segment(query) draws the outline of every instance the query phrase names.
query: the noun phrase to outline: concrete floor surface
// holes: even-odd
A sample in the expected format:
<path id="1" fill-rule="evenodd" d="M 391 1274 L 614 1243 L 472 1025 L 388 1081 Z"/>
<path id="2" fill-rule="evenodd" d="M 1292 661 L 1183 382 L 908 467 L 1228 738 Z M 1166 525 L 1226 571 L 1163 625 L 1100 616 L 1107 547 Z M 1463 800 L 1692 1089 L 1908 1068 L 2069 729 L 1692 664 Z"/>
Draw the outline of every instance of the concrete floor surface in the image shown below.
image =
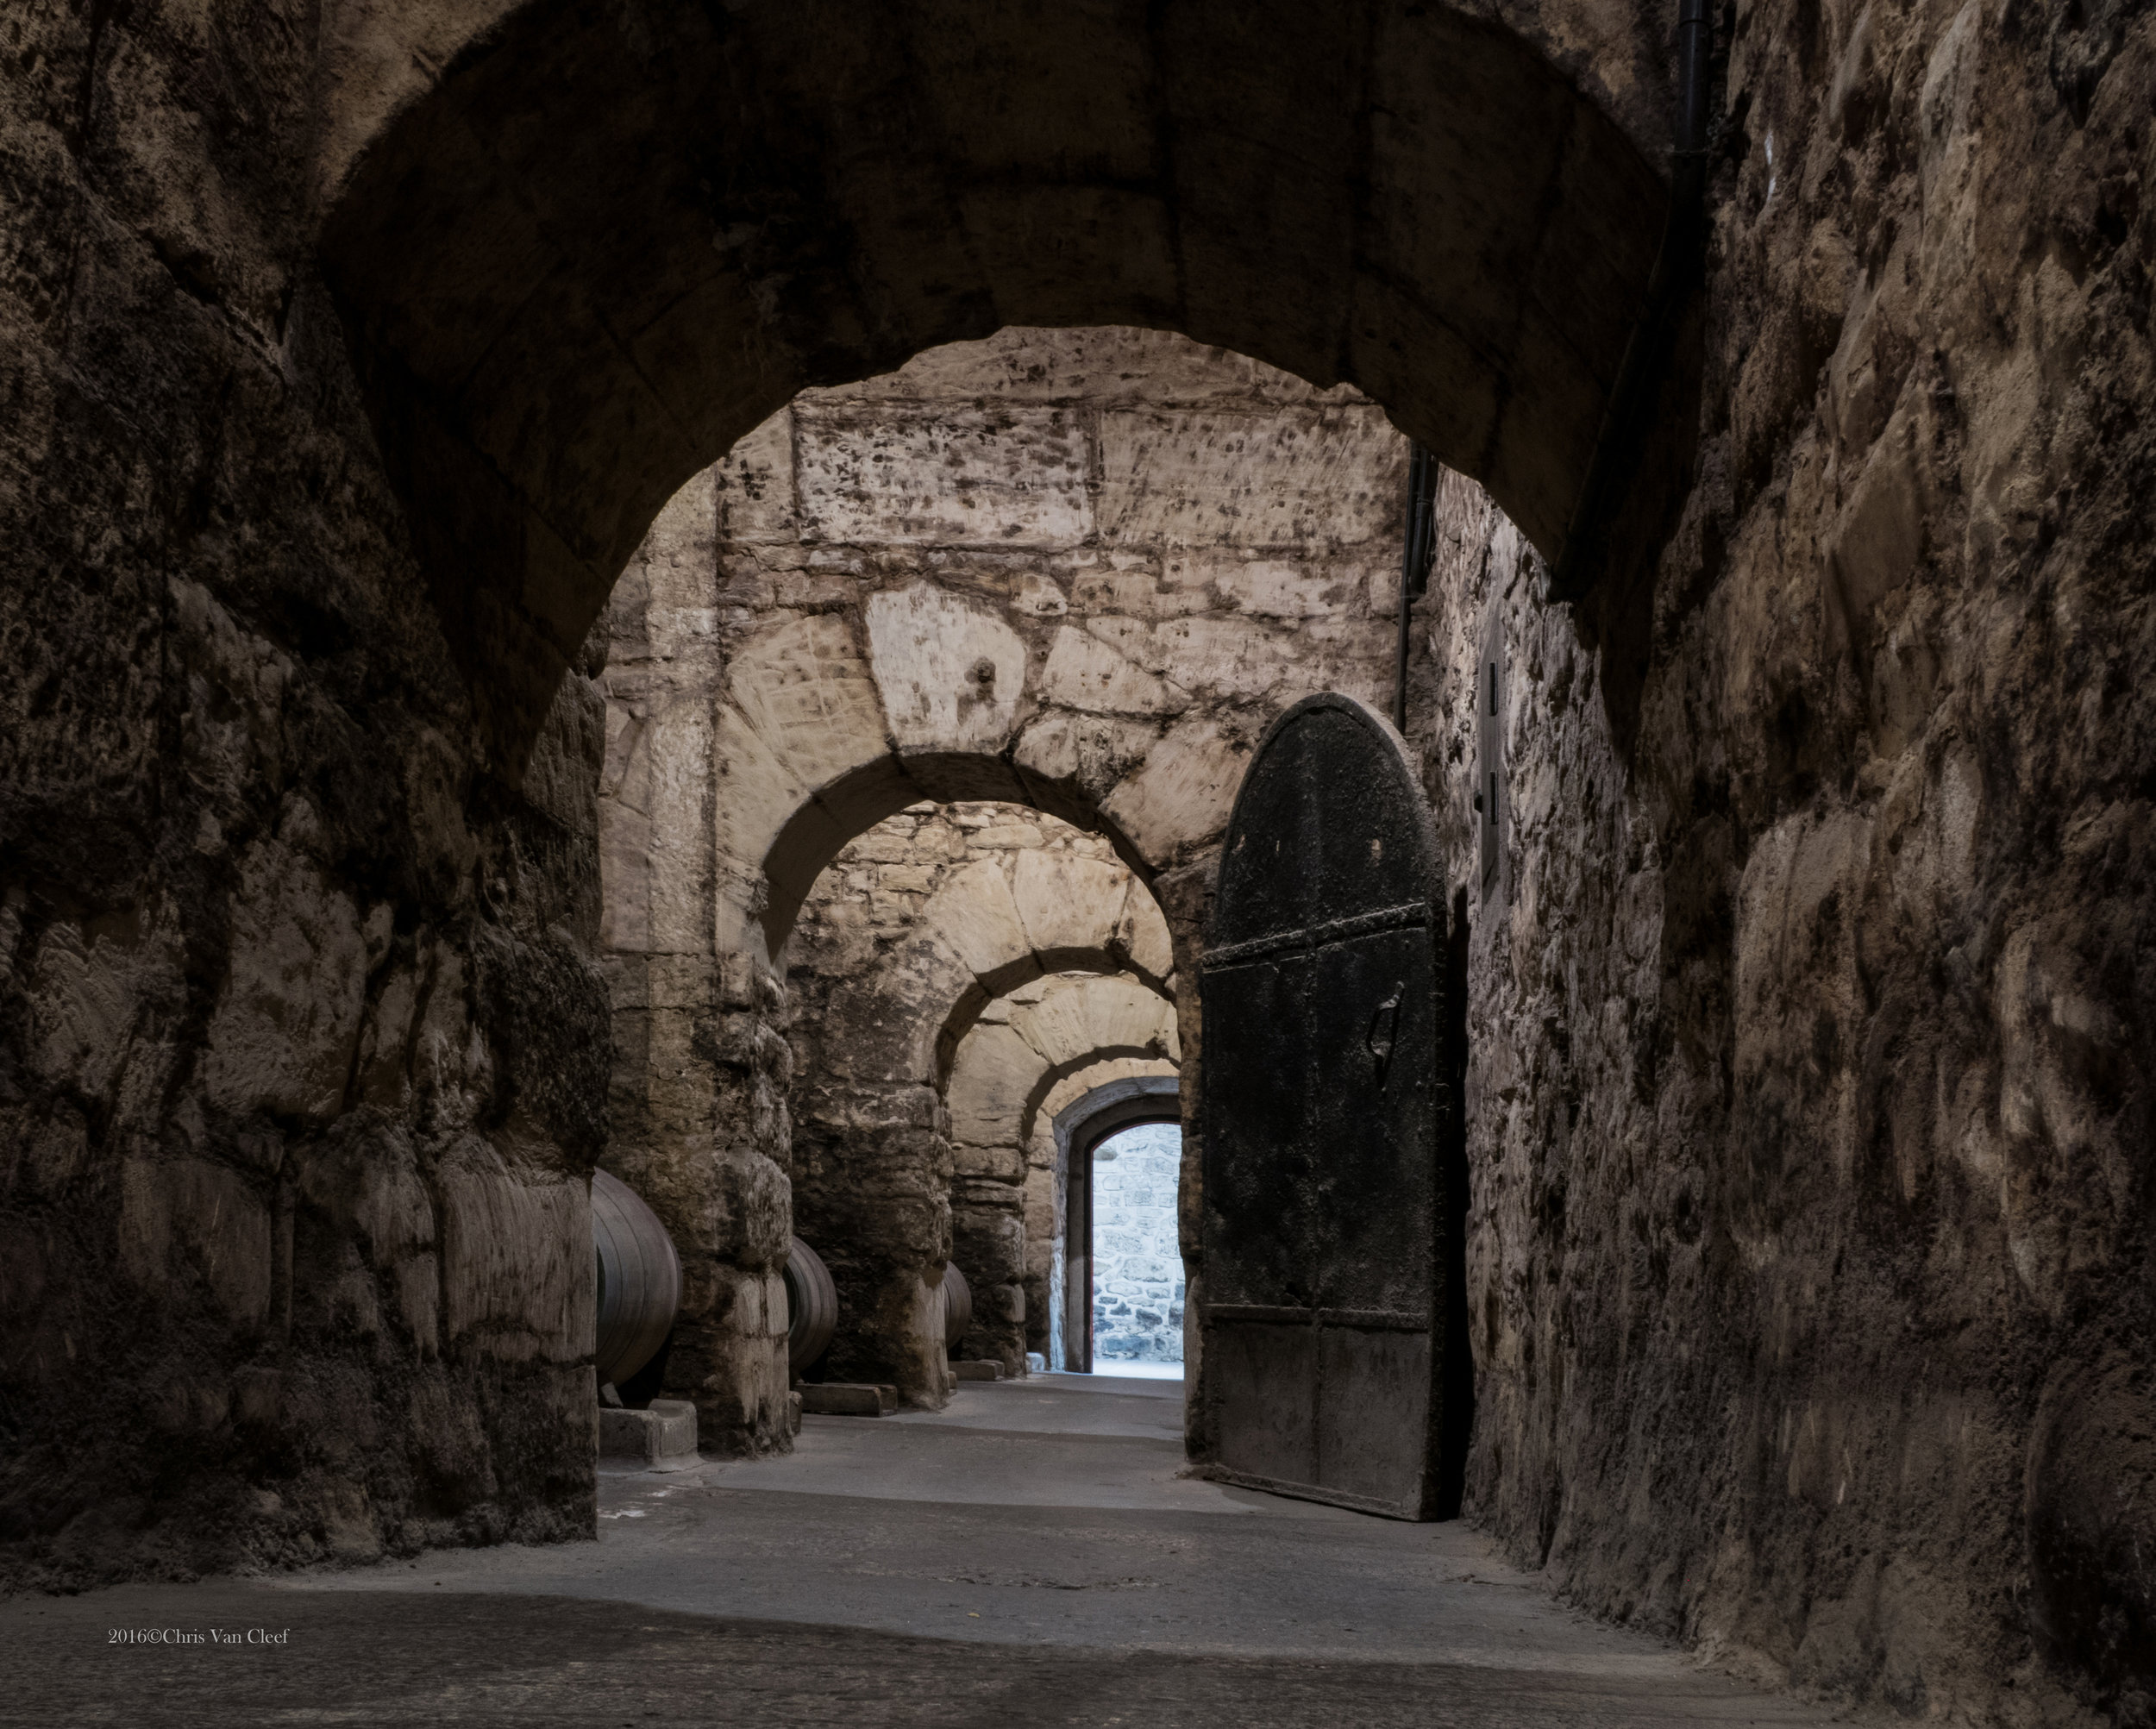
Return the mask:
<path id="1" fill-rule="evenodd" d="M 1469 1726 L 1817 1723 L 1825 1714 L 1695 1668 L 1664 1645 L 1566 1613 L 1460 1525 L 1408 1525 L 1182 1478 L 1180 1384 L 1131 1379 L 1050 1376 L 962 1387 L 948 1412 L 879 1419 L 811 1418 L 789 1458 L 705 1463 L 680 1474 L 603 1474 L 597 1543 L 438 1552 L 413 1563 L 188 1586 L 143 1586 L 0 1605 L 13 1682 L 0 1692 L 0 1724 L 618 1724 L 1043 1726 Z M 237 1629 L 241 1644 L 110 1644 L 110 1628 Z M 290 1631 L 288 1644 L 247 1645 L 254 1627 Z"/>

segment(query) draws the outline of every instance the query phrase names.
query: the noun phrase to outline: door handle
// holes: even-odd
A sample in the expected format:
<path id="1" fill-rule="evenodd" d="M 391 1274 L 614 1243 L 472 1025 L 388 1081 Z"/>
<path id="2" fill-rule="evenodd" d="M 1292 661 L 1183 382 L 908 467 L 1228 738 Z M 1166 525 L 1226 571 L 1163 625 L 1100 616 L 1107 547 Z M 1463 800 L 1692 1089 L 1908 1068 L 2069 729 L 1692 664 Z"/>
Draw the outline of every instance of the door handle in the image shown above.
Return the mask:
<path id="1" fill-rule="evenodd" d="M 1379 1004 L 1373 1012 L 1366 1038 L 1366 1045 L 1374 1061 L 1376 1081 L 1382 1086 L 1394 1047 L 1398 1011 L 1405 987 L 1396 985 L 1392 995 Z"/>

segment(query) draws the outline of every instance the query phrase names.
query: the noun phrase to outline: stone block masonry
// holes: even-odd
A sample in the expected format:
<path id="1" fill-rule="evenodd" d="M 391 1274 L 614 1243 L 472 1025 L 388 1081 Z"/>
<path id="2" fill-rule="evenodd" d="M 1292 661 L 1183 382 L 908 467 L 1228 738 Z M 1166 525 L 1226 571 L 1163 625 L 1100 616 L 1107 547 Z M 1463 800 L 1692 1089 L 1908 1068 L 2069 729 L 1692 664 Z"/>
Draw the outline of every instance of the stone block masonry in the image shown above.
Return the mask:
<path id="1" fill-rule="evenodd" d="M 1094 1151 L 1093 1174 L 1094 1356 L 1096 1368 L 1114 1360 L 1180 1363 L 1183 1356 L 1184 1269 L 1177 1240 L 1176 1199 L 1181 1158 L 1181 1131 L 1169 1124 L 1146 1124 L 1110 1137 Z"/>

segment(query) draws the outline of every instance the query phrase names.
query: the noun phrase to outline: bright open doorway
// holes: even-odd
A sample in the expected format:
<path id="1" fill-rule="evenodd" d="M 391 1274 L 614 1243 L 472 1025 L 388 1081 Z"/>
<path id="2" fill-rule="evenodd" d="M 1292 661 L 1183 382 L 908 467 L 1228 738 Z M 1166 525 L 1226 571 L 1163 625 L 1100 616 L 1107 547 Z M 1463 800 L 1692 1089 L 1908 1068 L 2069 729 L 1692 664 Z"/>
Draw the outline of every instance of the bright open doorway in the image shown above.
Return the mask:
<path id="1" fill-rule="evenodd" d="M 1181 1380 L 1183 1371 L 1184 1269 L 1178 1245 L 1176 1200 L 1181 1149 L 1181 1129 L 1170 1123 L 1134 1124 L 1100 1142 L 1092 1160 L 1093 1372 Z"/>

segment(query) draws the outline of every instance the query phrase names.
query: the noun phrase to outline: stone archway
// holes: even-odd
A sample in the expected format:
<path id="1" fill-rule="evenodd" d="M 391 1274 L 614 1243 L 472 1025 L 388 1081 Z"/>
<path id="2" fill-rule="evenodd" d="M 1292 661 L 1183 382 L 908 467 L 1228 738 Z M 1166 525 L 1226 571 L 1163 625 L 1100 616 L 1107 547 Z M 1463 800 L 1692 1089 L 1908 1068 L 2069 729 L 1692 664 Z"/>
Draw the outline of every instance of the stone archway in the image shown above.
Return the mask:
<path id="1" fill-rule="evenodd" d="M 799 5 L 648 3 L 630 23 L 551 0 L 429 24 L 384 9 L 348 22 L 327 139 L 324 257 L 367 375 L 373 417 L 499 760 L 517 765 L 606 592 L 670 494 L 804 386 L 869 376 L 928 348 L 1016 324 L 1119 323 L 1181 329 L 1321 383 L 1355 381 L 1450 465 L 1478 478 L 1545 553 L 1560 543 L 1655 254 L 1666 194 L 1648 160 L 1666 138 L 1658 33 L 1643 16 L 1611 28 L 1589 0 L 1554 0 L 1504 26 L 1448 5 L 1182 9 L 1164 20 L 1136 3 L 1067 14 L 1022 5 L 975 9 L 961 29 L 930 4 L 883 6 L 841 28 Z"/>
<path id="2" fill-rule="evenodd" d="M 995 1304 L 976 1306 L 975 1344 L 1015 1367 L 1029 1349 L 1044 1353 L 1065 1284 L 1070 1168 L 1052 1124 L 1067 1099 L 1140 1077 L 1174 1076 L 1183 1056 L 1173 1004 L 1145 991 L 1138 980 L 1063 977 L 1015 992 L 961 1044 L 950 1080 L 954 1250 L 969 1278 L 1006 1293 Z"/>
<path id="3" fill-rule="evenodd" d="M 1087 978 L 1135 984 L 1145 995 L 1144 1037 L 1158 1042 L 1173 1017 L 1169 928 L 1144 886 L 1095 838 L 1016 806 L 971 804 L 918 807 L 870 830 L 821 878 L 788 955 L 794 1074 L 791 1160 L 796 1231 L 824 1254 L 839 1283 L 843 1308 L 834 1359 L 849 1376 L 901 1380 L 915 1398 L 939 1398 L 935 1379 L 905 1366 L 920 1355 L 918 1291 L 935 1281 L 955 1240 L 982 1320 L 1031 1305 L 1013 1290 L 1022 1274 L 997 1225 L 1032 1210 L 1031 1164 L 985 1146 L 1024 1148 L 1024 1128 L 1014 1117 L 984 1132 L 966 1109 L 967 1083 L 961 1077 L 955 1114 L 944 1099 L 962 1050 L 978 1056 L 989 1024 L 1031 1030 L 1041 994 Z M 903 933 L 895 940 L 869 941 L 860 923 L 874 905 Z M 911 912 L 882 881 L 933 889 Z M 1053 1026 L 1036 1035 L 1036 1045 L 1068 1046 L 1069 1037 Z M 1024 1346 L 1006 1358 L 1017 1370 Z"/>
<path id="4" fill-rule="evenodd" d="M 641 511 L 802 379 L 848 378 L 942 331 L 1007 320 L 1138 316 L 1361 382 L 1432 442 L 1446 395 L 1551 423 L 1532 353 L 1504 340 L 1448 374 L 1454 335 L 1488 334 L 1462 274 L 1520 283 L 1519 331 L 1547 329 L 1506 212 L 1587 241 L 1581 297 L 1622 317 L 1639 273 L 1591 242 L 1651 234 L 1620 184 L 1660 154 L 1661 14 L 1588 0 L 1507 6 L 1502 28 L 1437 6 L 1019 8 L 830 7 L 586 6 L 598 53 L 558 0 L 348 0 L 298 29 L 274 8 L 47 8 L 27 16 L 0 304 L 21 380 L 3 423 L 7 766 L 1 917 L 8 1132 L 24 1154 L 9 1230 L 12 1507 L 32 1510 L 28 1567 L 81 1584 L 121 1571 L 591 1528 L 586 1292 L 561 1282 L 609 1084 L 592 814 L 601 702 L 579 636 Z M 1606 655 L 1507 560 L 1454 586 L 1463 611 L 1493 601 L 1511 654 L 1519 897 L 1475 949 L 1490 1208 L 1473 1269 L 1494 1375 L 1476 1492 L 1502 1541 L 1590 1606 L 1785 1652 L 1877 1698 L 2021 1699 L 2031 1649 L 2095 1698 L 2143 1674 L 2087 1642 L 2105 1590 L 2148 1622 L 2147 1592 L 2111 1565 L 2121 1532 L 2080 1519 L 2089 1482 L 2141 1481 L 2147 1388 L 2115 1381 L 2116 1339 L 2152 1331 L 2141 1171 L 2149 1108 L 2147 899 L 2149 443 L 2133 431 L 2147 366 L 2146 16 L 2018 34 L 1978 7 L 1748 7 L 1729 64 L 1707 321 L 1699 481 L 1653 584 L 1651 640 Z M 771 1100 L 745 973 L 701 1024 L 743 1074 L 742 1122 Z M 657 1022 L 699 985 L 670 952 L 627 986 Z M 1169 231 L 1168 292 L 1108 279 L 1115 240 L 1144 267 Z M 1572 197 L 1552 159 L 1602 154 L 1619 197 Z M 670 52 L 696 18 L 741 20 L 723 54 Z M 733 55 L 743 103 L 677 99 Z M 1510 439 L 1444 454 L 1494 482 Z M 1520 102 L 1520 56 L 1547 63 L 1548 110 Z M 81 1423 L 82 1386 L 110 1389 L 103 1423 Z"/>
<path id="5" fill-rule="evenodd" d="M 974 1012 L 1011 980 L 1037 969 L 1128 965 L 1164 984 L 1195 938 L 1213 844 L 1252 738 L 1283 702 L 1322 686 L 1382 698 L 1393 674 L 1407 443 L 1373 403 L 1163 332 L 1018 330 L 931 352 L 891 376 L 806 396 L 767 422 L 670 500 L 615 595 L 601 821 L 606 937 L 620 1031 L 611 1167 L 680 1200 L 667 1216 L 712 1267 L 711 1353 L 681 1359 L 712 1432 L 738 1445 L 779 1444 L 774 1342 L 732 1320 L 764 1312 L 735 1296 L 769 1275 L 724 1194 L 770 1193 L 808 1139 L 818 1169 L 831 1147 L 823 1127 L 786 1124 L 786 1101 L 849 1124 L 835 1140 L 933 1142 L 937 1084 Z M 803 897 L 850 839 L 911 804 L 983 799 L 1030 807 L 1104 835 L 1121 864 L 1023 862 L 951 885 L 934 937 L 886 958 L 902 995 L 948 997 L 950 1024 L 877 1008 L 885 984 L 863 984 L 828 1112 L 780 1074 L 787 948 Z M 1148 907 L 1147 883 L 1173 916 L 1108 937 L 1117 897 Z"/>

